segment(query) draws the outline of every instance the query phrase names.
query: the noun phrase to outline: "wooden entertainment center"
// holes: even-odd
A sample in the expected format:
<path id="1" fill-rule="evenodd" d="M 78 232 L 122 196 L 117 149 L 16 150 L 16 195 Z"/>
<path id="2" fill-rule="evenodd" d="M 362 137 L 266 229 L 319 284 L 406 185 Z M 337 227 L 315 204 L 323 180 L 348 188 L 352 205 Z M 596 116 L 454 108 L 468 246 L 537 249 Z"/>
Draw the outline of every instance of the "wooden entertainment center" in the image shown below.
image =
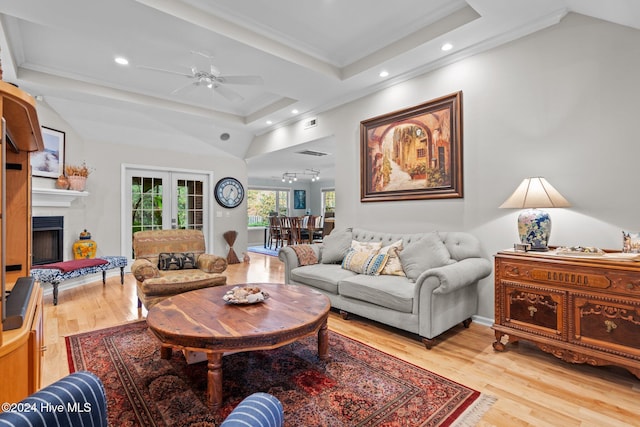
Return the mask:
<path id="1" fill-rule="evenodd" d="M 0 249 L 2 289 L 11 292 L 15 298 L 0 298 L 0 309 L 3 321 L 0 325 L 0 402 L 17 402 L 40 388 L 43 348 L 43 333 L 42 290 L 39 284 L 25 279 L 20 280 L 20 284 L 26 281 L 32 285 L 23 293 L 24 297 L 18 315 L 11 315 L 15 310 L 9 310 L 5 301 L 14 302 L 20 293 L 16 291 L 18 279 L 28 277 L 31 269 L 31 179 L 30 152 L 44 149 L 42 135 L 33 98 L 18 88 L 0 80 L 0 115 L 3 119 L 2 136 L 0 187 L 1 199 L 0 209 L 2 242 Z"/>
<path id="2" fill-rule="evenodd" d="M 553 252 L 528 252 L 502 251 L 495 255 L 495 320 L 494 327 L 496 340 L 492 346 L 498 351 L 505 351 L 504 336 L 508 336 L 508 344 L 522 339 L 535 343 L 540 349 L 570 363 L 585 363 L 596 366 L 603 365 L 617 365 L 625 368 L 640 379 L 640 263 L 611 253 L 600 256 L 574 256 L 560 255 Z"/>

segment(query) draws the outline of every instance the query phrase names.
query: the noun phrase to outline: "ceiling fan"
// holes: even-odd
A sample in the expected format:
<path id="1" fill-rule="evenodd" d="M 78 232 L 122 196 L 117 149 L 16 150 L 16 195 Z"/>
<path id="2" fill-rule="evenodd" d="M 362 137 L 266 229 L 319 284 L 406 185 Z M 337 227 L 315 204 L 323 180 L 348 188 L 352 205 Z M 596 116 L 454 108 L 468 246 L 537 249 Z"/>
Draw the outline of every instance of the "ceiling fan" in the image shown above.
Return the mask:
<path id="1" fill-rule="evenodd" d="M 187 84 L 177 88 L 170 93 L 175 94 L 185 89 L 193 86 L 205 88 L 218 93 L 227 99 L 234 102 L 242 101 L 244 98 L 226 85 L 260 85 L 264 83 L 260 76 L 244 75 L 222 75 L 220 71 L 212 64 L 213 57 L 205 53 L 196 51 L 191 51 L 192 54 L 202 56 L 208 59 L 210 63 L 208 71 L 200 69 L 195 65 L 191 65 L 191 73 L 170 70 L 147 66 L 138 65 L 138 68 L 184 76 L 192 80 Z"/>

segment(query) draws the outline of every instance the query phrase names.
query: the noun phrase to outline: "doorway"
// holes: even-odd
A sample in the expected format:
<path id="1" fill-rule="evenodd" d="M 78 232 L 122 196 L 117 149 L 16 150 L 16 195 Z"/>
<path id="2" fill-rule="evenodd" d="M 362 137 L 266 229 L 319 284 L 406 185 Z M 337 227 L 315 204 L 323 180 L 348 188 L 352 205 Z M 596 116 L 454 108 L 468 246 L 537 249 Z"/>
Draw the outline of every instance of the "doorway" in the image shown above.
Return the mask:
<path id="1" fill-rule="evenodd" d="M 121 253 L 129 255 L 132 260 L 134 256 L 132 249 L 132 236 L 134 232 L 145 230 L 176 229 L 195 229 L 202 230 L 207 242 L 211 242 L 212 228 L 209 221 L 212 208 L 209 189 L 212 176 L 211 172 L 148 168 L 139 166 L 123 165 L 123 178 L 122 225 L 123 235 L 121 241 L 123 245 Z"/>

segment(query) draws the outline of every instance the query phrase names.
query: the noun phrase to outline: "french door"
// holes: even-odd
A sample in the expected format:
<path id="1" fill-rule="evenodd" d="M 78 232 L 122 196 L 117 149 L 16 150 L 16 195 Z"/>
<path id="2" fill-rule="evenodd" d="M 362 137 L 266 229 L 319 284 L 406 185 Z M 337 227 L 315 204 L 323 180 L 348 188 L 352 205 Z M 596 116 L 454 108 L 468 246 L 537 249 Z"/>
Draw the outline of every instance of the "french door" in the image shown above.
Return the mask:
<path id="1" fill-rule="evenodd" d="M 124 165 L 123 178 L 123 232 L 122 241 L 124 246 L 122 253 L 132 254 L 132 235 L 137 231 L 167 229 L 198 229 L 203 231 L 206 239 L 210 242 L 209 217 L 210 206 L 209 193 L 209 184 L 211 180 L 211 174 L 206 172 L 170 170 L 158 170 Z"/>

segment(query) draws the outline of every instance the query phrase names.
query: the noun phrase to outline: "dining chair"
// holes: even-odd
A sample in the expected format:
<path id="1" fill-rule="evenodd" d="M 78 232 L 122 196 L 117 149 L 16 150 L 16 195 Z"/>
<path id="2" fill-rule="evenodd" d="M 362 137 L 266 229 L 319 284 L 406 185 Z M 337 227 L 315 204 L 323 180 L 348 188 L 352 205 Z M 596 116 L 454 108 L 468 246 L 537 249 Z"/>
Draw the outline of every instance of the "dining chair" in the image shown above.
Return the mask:
<path id="1" fill-rule="evenodd" d="M 314 218 L 313 229 L 310 233 L 311 237 L 310 238 L 310 243 L 315 243 L 313 242 L 319 243 L 323 241 L 324 231 L 323 216 L 317 216 Z"/>
<path id="2" fill-rule="evenodd" d="M 275 249 L 282 245 L 282 234 L 281 229 L 280 218 L 276 216 L 269 216 L 269 246 L 270 250 L 275 240 Z"/>
<path id="3" fill-rule="evenodd" d="M 290 240 L 291 244 L 298 244 L 302 243 L 301 232 L 301 224 L 302 220 L 298 217 L 290 217 L 290 234 L 291 238 Z"/>

